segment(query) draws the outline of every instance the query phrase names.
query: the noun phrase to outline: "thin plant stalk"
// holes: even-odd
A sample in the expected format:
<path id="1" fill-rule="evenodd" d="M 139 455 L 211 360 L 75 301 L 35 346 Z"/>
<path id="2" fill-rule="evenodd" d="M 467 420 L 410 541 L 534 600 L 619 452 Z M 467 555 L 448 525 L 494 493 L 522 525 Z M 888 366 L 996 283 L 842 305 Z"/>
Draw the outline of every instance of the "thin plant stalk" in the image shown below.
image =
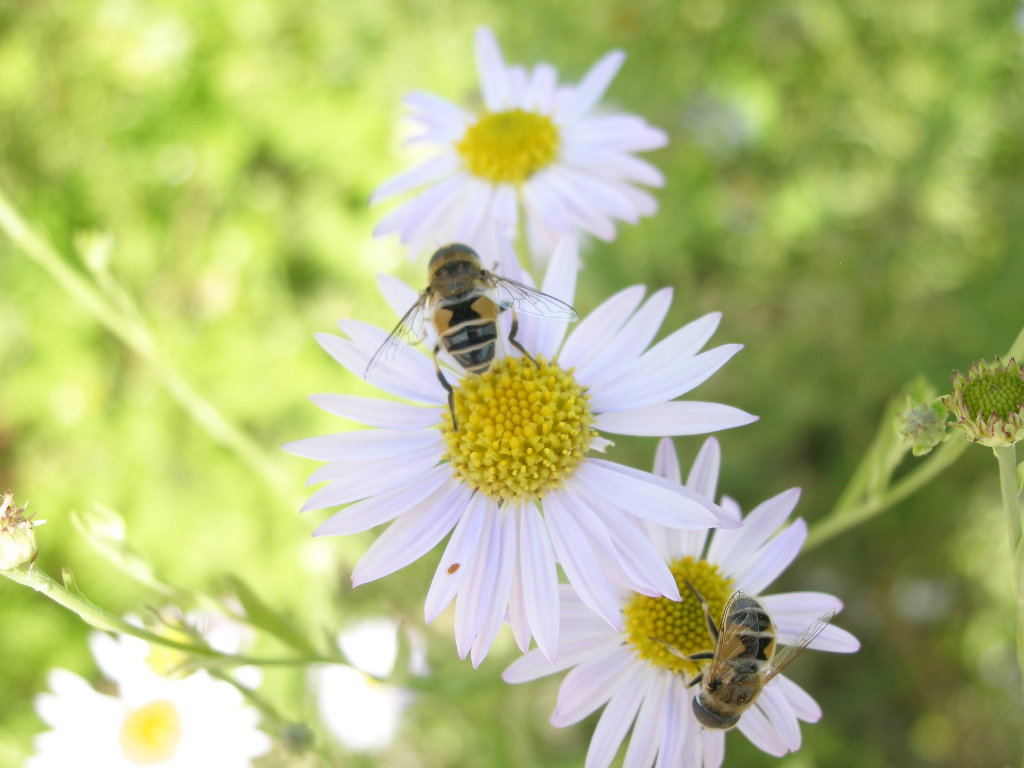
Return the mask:
<path id="1" fill-rule="evenodd" d="M 1002 504 L 1008 527 L 1009 549 L 1012 560 L 1012 573 L 1017 622 L 1016 623 L 1016 645 L 1018 665 L 1020 672 L 1023 694 L 1024 692 L 1024 537 L 1021 532 L 1024 528 L 1020 498 L 1021 492 L 1017 477 L 1017 466 L 1015 454 L 1015 445 L 993 447 L 998 464 Z"/>
<path id="2" fill-rule="evenodd" d="M 203 644 L 188 643 L 147 630 L 106 611 L 75 591 L 62 584 L 34 565 L 26 565 L 21 567 L 0 572 L 16 583 L 32 588 L 78 616 L 87 624 L 99 630 L 134 636 L 150 643 L 168 647 L 207 660 L 215 665 L 302 666 L 314 663 L 337 663 L 339 659 L 314 655 L 274 658 L 265 658 L 223 653 Z"/>
<path id="3" fill-rule="evenodd" d="M 228 421 L 213 405 L 199 394 L 175 369 L 162 358 L 151 334 L 139 317 L 116 306 L 97 287 L 69 265 L 48 241 L 36 233 L 0 191 L 0 226 L 15 247 L 39 266 L 68 294 L 84 306 L 96 319 L 149 366 L 170 395 L 189 416 L 214 440 L 230 449 L 252 468 L 256 476 L 264 481 L 283 503 L 292 504 L 294 500 L 287 490 L 288 485 L 282 472 L 253 439 Z"/>

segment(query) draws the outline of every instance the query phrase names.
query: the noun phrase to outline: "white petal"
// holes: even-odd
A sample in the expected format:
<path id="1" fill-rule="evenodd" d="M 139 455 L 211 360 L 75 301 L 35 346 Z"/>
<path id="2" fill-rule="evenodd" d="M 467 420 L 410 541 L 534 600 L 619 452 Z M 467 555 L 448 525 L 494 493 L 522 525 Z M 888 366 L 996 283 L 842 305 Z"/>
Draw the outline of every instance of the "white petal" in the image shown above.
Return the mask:
<path id="1" fill-rule="evenodd" d="M 509 97 L 509 91 L 505 66 L 500 49 L 491 30 L 485 27 L 480 27 L 476 30 L 474 41 L 477 68 L 484 102 L 488 110 L 492 112 L 500 111 L 506 104 Z"/>
<path id="2" fill-rule="evenodd" d="M 579 257 L 574 236 L 566 235 L 559 242 L 551 257 L 541 290 L 546 293 L 571 305 L 574 299 Z M 530 350 L 549 359 L 554 357 L 562 343 L 568 324 L 567 320 L 545 319 L 537 325 L 536 337 L 533 342 L 534 346 Z"/>
<path id="3" fill-rule="evenodd" d="M 599 117 L 589 117 L 573 126 L 572 131 L 574 142 L 592 145 L 611 151 L 627 152 L 644 151 L 661 148 L 667 144 L 667 133 L 648 124 L 642 118 L 627 114 L 613 114 Z"/>
<path id="4" fill-rule="evenodd" d="M 437 408 L 422 407 L 371 398 L 339 394 L 313 394 L 309 399 L 319 407 L 332 414 L 369 426 L 388 429 L 420 429 L 436 425 L 441 421 Z"/>
<path id="5" fill-rule="evenodd" d="M 390 520 L 413 507 L 445 482 L 451 478 L 451 468 L 445 465 L 440 465 L 415 481 L 366 499 L 341 510 L 319 526 L 314 532 L 313 536 L 332 535 L 346 535 L 363 531 Z"/>
<path id="6" fill-rule="evenodd" d="M 656 449 L 653 470 L 655 474 L 673 483 L 681 483 L 681 474 L 677 452 L 671 439 L 664 436 L 659 442 Z"/>
<path id="7" fill-rule="evenodd" d="M 656 768 L 675 768 L 680 765 L 685 734 L 685 729 L 677 725 L 684 722 L 686 718 L 692 718 L 690 711 L 690 698 L 684 687 L 672 680 L 665 690 L 661 708 L 662 712 L 662 722 Z"/>
<path id="8" fill-rule="evenodd" d="M 625 59 L 625 55 L 622 51 L 614 50 L 606 54 L 594 64 L 574 90 L 571 97 L 556 110 L 555 119 L 559 124 L 568 125 L 578 120 L 600 100 L 617 73 Z"/>
<path id="9" fill-rule="evenodd" d="M 591 409 L 598 412 L 618 408 L 617 401 L 606 396 L 605 392 L 619 390 L 621 378 L 643 352 L 656 334 L 669 308 L 672 297 L 672 288 L 664 288 L 652 294 L 649 298 L 622 327 L 620 331 L 600 343 L 601 350 L 584 366 L 578 367 L 576 377 L 592 389 Z M 637 386 L 635 381 L 630 386 Z"/>
<path id="10" fill-rule="evenodd" d="M 801 735 L 798 721 L 786 698 L 777 686 L 771 685 L 765 687 L 755 703 L 765 714 L 789 751 L 798 750 L 801 744 Z"/>
<path id="11" fill-rule="evenodd" d="M 467 564 L 471 562 L 479 547 L 486 510 L 491 504 L 490 500 L 480 494 L 475 494 L 470 500 L 448 543 L 437 568 L 426 598 L 424 609 L 426 623 L 431 622 L 452 600 L 459 591 L 468 573 Z"/>
<path id="12" fill-rule="evenodd" d="M 777 688 L 786 699 L 792 711 L 797 718 L 806 722 L 817 722 L 822 716 L 821 708 L 813 698 L 797 684 L 784 675 L 779 675 L 769 684 L 768 688 Z"/>
<path id="13" fill-rule="evenodd" d="M 793 592 L 772 595 L 759 598 L 775 624 L 779 642 L 785 645 L 792 644 L 802 632 L 816 622 L 818 618 L 831 611 L 839 612 L 842 607 L 842 602 L 834 596 L 818 592 Z M 822 651 L 846 653 L 856 652 L 860 647 L 860 643 L 853 635 L 831 623 L 807 646 L 812 649 Z"/>
<path id="14" fill-rule="evenodd" d="M 478 633 L 473 643 L 470 654 L 473 667 L 477 668 L 486 656 L 495 638 L 507 609 L 512 581 L 515 569 L 516 543 L 516 516 L 507 509 L 497 510 L 498 519 L 496 526 L 499 539 L 499 549 L 493 563 L 488 563 L 488 567 L 495 571 L 495 578 L 493 588 L 479 596 L 478 609 L 484 616 Z"/>
<path id="15" fill-rule="evenodd" d="M 445 399 L 444 390 L 438 385 L 432 365 L 424 355 L 407 346 L 398 350 L 396 357 L 389 365 L 373 372 L 371 383 L 397 397 L 430 404 L 441 404 Z M 387 333 L 374 328 L 376 342 L 362 345 L 328 334 L 316 334 L 317 341 L 332 357 L 356 376 L 363 377 L 370 359 L 387 337 Z"/>
<path id="16" fill-rule="evenodd" d="M 552 246 L 557 238 L 574 231 L 573 221 L 568 209 L 559 196 L 555 194 L 553 189 L 544 183 L 544 171 L 540 171 L 520 186 L 521 198 L 530 237 L 530 244 L 536 250 L 550 238 Z M 539 240 L 538 235 L 542 230 L 546 237 Z"/>
<path id="17" fill-rule="evenodd" d="M 301 457 L 326 461 L 363 461 L 383 459 L 434 445 L 439 445 L 440 433 L 435 430 L 393 430 L 373 429 L 359 430 L 301 439 L 281 446 L 284 450 Z"/>
<path id="18" fill-rule="evenodd" d="M 352 585 L 356 586 L 375 580 L 401 569 L 433 549 L 453 528 L 467 506 L 471 492 L 466 486 L 452 482 L 443 485 L 414 508 L 405 512 L 381 534 L 357 563 L 352 574 Z"/>
<path id="19" fill-rule="evenodd" d="M 682 486 L 675 486 L 655 475 L 600 459 L 590 458 L 577 468 L 576 472 L 567 485 L 579 483 L 592 489 L 608 502 L 633 515 L 668 527 L 688 529 L 714 527 L 722 523 L 716 505 Z"/>
<path id="20" fill-rule="evenodd" d="M 627 678 L 616 693 L 609 701 L 599 720 L 591 739 L 585 764 L 586 768 L 604 768 L 611 762 L 644 701 L 654 677 L 651 670 L 642 663 L 636 663 L 631 666 Z"/>
<path id="21" fill-rule="evenodd" d="M 661 670 L 652 670 L 648 676 L 646 688 L 630 739 L 623 763 L 623 768 L 650 768 L 655 758 L 659 744 L 659 729 L 662 725 L 660 706 L 672 676 Z"/>
<path id="22" fill-rule="evenodd" d="M 746 566 L 760 547 L 783 526 L 798 502 L 800 494 L 800 488 L 792 488 L 766 500 L 753 509 L 746 517 L 741 528 L 716 534 L 708 551 L 709 560 L 718 564 L 729 574 Z"/>
<path id="23" fill-rule="evenodd" d="M 598 567 L 594 553 L 584 534 L 578 527 L 571 513 L 563 504 L 558 493 L 551 493 L 545 498 L 544 517 L 555 553 L 570 583 L 579 595 L 582 601 L 616 629 L 621 629 L 621 618 L 618 604 L 607 580 Z"/>
<path id="24" fill-rule="evenodd" d="M 567 339 L 559 357 L 560 362 L 564 368 L 573 367 L 577 369 L 585 365 L 599 352 L 604 340 L 614 335 L 627 319 L 636 309 L 645 294 L 643 286 L 633 285 L 615 294 L 605 301 L 579 322 Z"/>
<path id="25" fill-rule="evenodd" d="M 522 584 L 521 543 L 517 542 L 519 549 L 516 554 L 517 560 L 514 569 L 513 577 L 509 595 L 508 613 L 506 619 L 512 629 L 513 637 L 520 651 L 525 653 L 529 650 L 532 632 L 525 609 Z"/>
<path id="26" fill-rule="evenodd" d="M 627 577 L 636 584 L 630 588 L 647 587 L 639 591 L 652 596 L 662 595 L 674 600 L 681 600 L 676 583 L 663 557 L 633 518 L 614 509 L 607 509 L 603 514 L 599 512 L 603 506 L 601 498 L 582 485 L 576 487 L 576 494 L 585 502 L 581 507 L 582 515 L 577 515 L 577 519 L 583 522 L 582 528 L 589 533 L 601 525 L 607 530 L 613 550 L 612 555 Z"/>
<path id="27" fill-rule="evenodd" d="M 571 190 L 574 200 L 579 200 L 579 209 L 587 209 L 588 215 L 599 214 L 631 223 L 637 223 L 639 213 L 634 204 L 636 198 L 626 183 L 604 179 L 569 166 L 553 165 L 548 168 L 544 181 L 568 192 Z"/>
<path id="28" fill-rule="evenodd" d="M 526 108 L 546 115 L 550 113 L 553 107 L 555 89 L 557 85 L 557 71 L 551 66 L 543 62 L 534 66 L 527 91 Z"/>
<path id="29" fill-rule="evenodd" d="M 335 477 L 330 484 L 314 493 L 301 507 L 302 512 L 345 504 L 375 495 L 407 483 L 412 483 L 439 463 L 440 451 L 434 446 L 428 446 L 414 451 L 407 451 L 395 456 L 383 458 L 372 462 L 334 462 L 324 466 L 330 468 Z"/>
<path id="30" fill-rule="evenodd" d="M 623 645 L 623 638 L 620 633 L 609 629 L 605 626 L 606 632 L 568 643 L 564 641 L 558 651 L 557 660 L 551 663 L 539 650 L 533 650 L 513 662 L 502 674 L 502 678 L 506 683 L 515 684 L 531 681 L 560 672 L 587 661 L 605 658 L 615 653 L 617 649 Z"/>
<path id="31" fill-rule="evenodd" d="M 411 91 L 402 96 L 402 103 L 413 121 L 421 123 L 427 128 L 442 133 L 442 143 L 449 143 L 450 140 L 461 136 L 468 121 L 473 118 L 461 108 L 442 98 L 431 93 L 422 91 Z"/>
<path id="32" fill-rule="evenodd" d="M 496 587 L 502 547 L 499 511 L 496 505 L 492 502 L 483 509 L 481 536 L 476 550 L 468 561 L 461 565 L 467 571 L 463 585 L 456 600 L 455 621 L 455 635 L 457 651 L 461 659 L 466 657 L 487 615 L 487 599 Z"/>
<path id="33" fill-rule="evenodd" d="M 530 628 L 542 653 L 550 659 L 554 659 L 558 648 L 559 628 L 559 608 L 558 583 L 553 548 L 539 511 L 531 504 L 519 511 L 520 570 L 524 607 Z"/>
<path id="34" fill-rule="evenodd" d="M 677 358 L 665 360 L 663 356 L 653 351 L 628 364 L 615 380 L 601 386 L 592 399 L 591 406 L 594 411 L 615 411 L 639 408 L 674 399 L 694 389 L 713 375 L 741 349 L 743 345 L 729 344 L 714 348 L 692 358 Z"/>
<path id="35" fill-rule="evenodd" d="M 792 645 L 801 634 L 827 612 L 843 610 L 843 603 L 839 598 L 822 592 L 789 592 L 776 595 L 765 595 L 759 598 L 775 624 L 775 630 L 780 644 Z M 829 625 L 806 647 L 837 653 L 852 653 L 860 649 L 860 642 L 847 631 L 834 625 Z"/>
<path id="36" fill-rule="evenodd" d="M 421 294 L 403 281 L 391 275 L 383 274 L 376 274 L 376 281 L 378 289 L 396 318 L 402 318 L 413 304 L 419 300 Z"/>
<path id="37" fill-rule="evenodd" d="M 556 707 L 550 719 L 551 724 L 557 727 L 564 727 L 578 722 L 593 712 L 612 697 L 644 667 L 643 663 L 637 660 L 631 647 L 622 646 L 604 658 L 585 662 L 570 671 L 560 685 Z"/>
<path id="38" fill-rule="evenodd" d="M 705 497 L 713 500 L 717 493 L 717 483 L 721 462 L 721 448 L 716 438 L 710 437 L 705 440 L 694 461 L 686 482 L 686 486 L 695 492 Z"/>
<path id="39" fill-rule="evenodd" d="M 677 436 L 701 434 L 745 425 L 756 421 L 758 417 L 733 407 L 716 403 L 692 401 L 670 401 L 639 408 L 598 414 L 594 424 L 595 428 L 615 434 L 642 436 Z"/>
<path id="40" fill-rule="evenodd" d="M 409 191 L 435 182 L 453 173 L 458 169 L 460 162 L 457 156 L 453 153 L 445 153 L 427 161 L 386 181 L 373 192 L 369 201 L 371 205 Z"/>
<path id="41" fill-rule="evenodd" d="M 737 727 L 757 748 L 776 757 L 780 757 L 786 754 L 788 750 L 785 744 L 771 723 L 762 711 L 755 705 L 746 711 L 741 717 Z"/>
<path id="42" fill-rule="evenodd" d="M 757 552 L 748 567 L 734 572 L 734 577 L 738 584 L 753 594 L 758 594 L 768 587 L 789 565 L 798 555 L 807 534 L 806 524 L 802 519 L 798 518 Z"/>
<path id="43" fill-rule="evenodd" d="M 656 187 L 664 186 L 664 176 L 659 170 L 649 163 L 624 152 L 610 151 L 603 147 L 572 141 L 575 137 L 569 131 L 561 155 L 561 161 L 584 171 L 597 172 L 606 177 Z"/>
<path id="44" fill-rule="evenodd" d="M 535 174 L 530 180 L 531 186 L 543 187 L 547 193 L 558 198 L 568 214 L 572 223 L 600 239 L 606 241 L 614 240 L 615 228 L 613 221 L 587 196 L 588 186 L 568 176 L 560 166 L 553 165 Z"/>
<path id="45" fill-rule="evenodd" d="M 720 768 L 724 761 L 725 745 L 725 733 L 722 731 L 706 729 L 701 729 L 700 734 L 701 746 L 703 754 L 703 768 Z"/>

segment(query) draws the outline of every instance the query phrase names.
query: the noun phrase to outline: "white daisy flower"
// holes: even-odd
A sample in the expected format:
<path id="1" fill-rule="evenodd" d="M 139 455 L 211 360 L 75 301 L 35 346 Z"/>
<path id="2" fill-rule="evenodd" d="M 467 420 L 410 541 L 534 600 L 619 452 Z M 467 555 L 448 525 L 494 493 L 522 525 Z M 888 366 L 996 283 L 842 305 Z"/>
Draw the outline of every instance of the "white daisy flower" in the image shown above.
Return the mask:
<path id="1" fill-rule="evenodd" d="M 94 634 L 89 638 L 93 654 L 103 674 L 117 685 L 117 695 L 102 694 L 77 675 L 62 669 L 53 669 L 48 678 L 51 692 L 36 697 L 36 710 L 50 729 L 35 738 L 36 753 L 26 761 L 26 768 L 61 768 L 86 762 L 108 768 L 131 768 L 138 766 L 194 768 L 198 766 L 239 767 L 251 765 L 252 759 L 267 752 L 271 745 L 268 736 L 257 729 L 258 711 L 246 705 L 240 692 L 232 684 L 211 678 L 206 671 L 197 671 L 183 678 L 171 679 L 154 674 L 150 666 L 151 646 L 135 637 Z"/>
<path id="2" fill-rule="evenodd" d="M 375 236 L 397 233 L 412 255 L 450 240 L 478 242 L 485 229 L 496 221 L 513 236 L 522 210 L 533 253 L 548 253 L 562 233 L 584 231 L 606 241 L 615 238 L 615 219 L 633 223 L 656 212 L 656 200 L 638 185 L 662 187 L 664 178 L 658 170 L 632 153 L 665 147 L 667 136 L 635 115 L 616 113 L 599 114 L 596 107 L 626 57 L 621 51 L 612 51 L 600 59 L 577 86 L 559 85 L 554 67 L 542 63 L 531 69 L 506 65 L 491 30 L 481 27 L 474 38 L 483 105 L 479 111 L 468 111 L 430 94 L 415 91 L 404 98 L 418 132 L 409 142 L 423 144 L 430 157 L 425 162 L 387 181 L 372 194 L 371 204 L 419 189 L 418 194 L 385 217 L 375 229 Z"/>
<path id="3" fill-rule="evenodd" d="M 378 618 L 355 623 L 339 632 L 338 645 L 353 666 L 338 664 L 313 665 L 309 672 L 311 687 L 316 696 L 320 717 L 334 738 L 349 749 L 357 751 L 373 751 L 382 749 L 392 742 L 399 726 L 403 712 L 413 699 L 413 693 L 405 688 L 380 682 L 376 678 L 385 678 L 391 675 L 398 653 L 398 624 L 390 619 Z M 410 659 L 410 670 L 417 674 L 414 659 Z"/>
<path id="4" fill-rule="evenodd" d="M 557 727 L 572 725 L 606 704 L 592 738 L 585 765 L 589 768 L 609 766 L 632 724 L 633 732 L 625 753 L 624 768 L 646 768 L 651 765 L 690 768 L 718 768 L 724 757 L 725 731 L 702 729 L 693 714 L 692 701 L 699 688 L 686 686 L 708 662 L 686 660 L 670 652 L 669 646 L 685 657 L 714 648 L 698 601 L 688 593 L 680 603 L 619 591 L 616 597 L 624 629 L 616 632 L 600 620 L 568 589 L 560 592 L 562 624 L 556 664 L 535 649 L 510 665 L 502 676 L 508 683 L 522 683 L 571 668 L 561 685 L 551 723 Z M 799 518 L 780 530 L 798 501 L 799 489 L 790 489 L 760 504 L 747 515 L 741 528 L 710 532 L 650 531 L 680 588 L 688 582 L 709 602 L 711 614 L 717 622 L 730 595 L 738 590 L 757 596 L 796 558 L 806 535 L 806 524 Z M 737 728 L 759 749 L 778 757 L 801 746 L 799 721 L 816 722 L 822 714 L 816 702 L 794 682 L 780 674 L 774 677 L 740 718 Z M 839 598 L 819 592 L 791 592 L 757 597 L 775 624 L 779 645 L 792 644 L 804 630 L 829 611 L 841 611 Z M 710 437 L 700 452 L 685 484 L 692 490 L 714 498 L 720 461 L 719 443 Z M 858 650 L 859 642 L 846 631 L 830 624 L 807 646 L 812 649 L 846 653 Z M 655 472 L 671 481 L 679 480 L 678 462 L 671 440 L 663 439 L 656 454 Z M 739 513 L 737 503 L 725 496 L 721 506 Z"/>
<path id="5" fill-rule="evenodd" d="M 583 601 L 616 628 L 620 620 L 611 582 L 648 594 L 680 598 L 676 584 L 641 526 L 645 520 L 682 530 L 737 524 L 735 517 L 702 496 L 652 474 L 586 455 L 609 444 L 598 431 L 626 435 L 695 434 L 742 425 L 756 418 L 738 409 L 714 403 L 674 400 L 707 379 L 741 348 L 733 343 L 699 353 L 718 325 L 718 313 L 699 318 L 648 348 L 668 310 L 672 291 L 660 290 L 643 302 L 644 288 L 635 285 L 606 300 L 566 337 L 566 322 L 520 315 L 518 339 L 535 358 L 526 360 L 512 348 L 499 350 L 486 373 L 466 375 L 442 352 L 443 374 L 453 386 L 458 430 L 453 429 L 445 390 L 439 385 L 431 358 L 406 345 L 372 383 L 411 404 L 336 394 L 313 395 L 313 403 L 336 415 L 374 428 L 300 440 L 284 447 L 297 455 L 329 462 L 311 474 L 310 482 L 330 481 L 305 503 L 304 511 L 349 504 L 317 528 L 314 535 L 351 535 L 394 520 L 353 569 L 354 586 L 394 573 L 431 550 L 454 528 L 426 598 L 426 621 L 432 621 L 456 596 L 455 633 L 458 652 L 478 665 L 491 645 L 507 608 L 516 642 L 525 650 L 532 635 L 544 653 L 554 654 L 558 636 L 558 562 Z M 355 319 L 338 322 L 344 336 L 318 335 L 321 346 L 350 372 L 360 377 L 388 333 Z M 573 300 L 577 256 L 568 238 L 553 256 L 541 290 L 567 302 Z M 380 286 L 398 313 L 415 301 L 417 293 L 393 279 L 383 278 Z M 502 276 L 526 280 L 506 252 Z M 511 312 L 499 315 L 499 340 L 508 338 Z"/>

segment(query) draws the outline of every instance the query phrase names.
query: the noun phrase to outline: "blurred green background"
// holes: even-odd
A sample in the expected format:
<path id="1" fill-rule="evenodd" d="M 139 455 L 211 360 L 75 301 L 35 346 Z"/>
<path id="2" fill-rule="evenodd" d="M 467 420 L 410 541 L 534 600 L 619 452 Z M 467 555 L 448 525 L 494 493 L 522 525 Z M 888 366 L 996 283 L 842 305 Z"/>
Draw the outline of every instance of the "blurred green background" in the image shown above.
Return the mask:
<path id="1" fill-rule="evenodd" d="M 943 389 L 952 369 L 1005 352 L 1024 321 L 1024 117 L 1020 4 L 1006 1 L 877 0 L 758 2 L 623 0 L 518 3 L 417 0 L 374 3 L 190 2 L 183 0 L 35 0 L 0 3 L 0 185 L 17 209 L 51 238 L 72 270 L 89 281 L 120 286 L 151 330 L 159 358 L 258 444 L 269 466 L 258 469 L 212 438 L 168 393 L 159 370 L 124 345 L 46 272 L 0 235 L 0 483 L 43 517 L 38 565 L 54 574 L 69 566 L 88 595 L 115 612 L 139 611 L 161 599 L 120 575 L 76 535 L 68 514 L 97 501 L 121 510 L 132 542 L 171 582 L 220 595 L 227 573 L 237 574 L 317 641 L 359 616 L 395 615 L 418 625 L 436 554 L 381 582 L 350 590 L 347 574 L 372 537 L 309 539 L 326 512 L 297 515 L 312 464 L 279 452 L 280 443 L 345 427 L 306 401 L 310 392 L 370 392 L 325 355 L 311 337 L 345 315 L 392 323 L 371 277 L 389 271 L 421 285 L 423 265 L 407 265 L 395 241 L 369 237 L 384 210 L 366 207 L 371 189 L 404 166 L 397 124 L 402 93 L 419 88 L 462 102 L 475 88 L 471 42 L 477 24 L 492 26 L 510 62 L 549 61 L 571 82 L 611 47 L 629 55 L 605 102 L 640 115 L 669 132 L 670 146 L 646 156 L 667 175 L 658 215 L 588 248 L 576 306 L 584 313 L 627 283 L 676 288 L 667 329 L 712 310 L 725 312 L 715 342 L 742 342 L 747 348 L 693 395 L 759 413 L 757 424 L 723 434 L 723 490 L 748 507 L 792 485 L 804 488 L 798 512 L 813 524 L 830 510 L 868 444 L 886 405 L 917 372 Z M 806 654 L 792 673 L 824 706 L 823 721 L 803 728 L 804 748 L 780 761 L 729 735 L 727 766 L 998 766 L 1019 764 L 1024 713 L 1014 657 L 1008 555 L 994 460 L 978 447 L 923 491 L 881 516 L 803 555 L 774 589 L 821 589 L 841 595 L 848 607 L 838 621 L 864 643 L 857 655 Z M 595 719 L 560 732 L 547 726 L 557 680 L 507 688 L 498 674 L 518 654 L 506 633 L 478 671 L 457 660 L 447 617 L 427 628 L 434 689 L 411 706 L 395 745 L 376 756 L 335 754 L 347 766 L 579 766 Z M 53 665 L 96 676 L 78 619 L 21 586 L 0 579 L 0 765 L 19 765 L 41 725 L 30 705 Z M 301 671 L 267 672 L 265 688 L 287 717 L 317 725 Z M 99 231 L 115 238 L 108 262 L 89 270 L 81 255 L 82 234 Z M 621 440 L 612 457 L 647 468 L 655 441 Z M 316 765 L 316 756 L 288 758 L 277 752 L 264 765 Z M 675 441 L 687 464 L 702 440 Z"/>

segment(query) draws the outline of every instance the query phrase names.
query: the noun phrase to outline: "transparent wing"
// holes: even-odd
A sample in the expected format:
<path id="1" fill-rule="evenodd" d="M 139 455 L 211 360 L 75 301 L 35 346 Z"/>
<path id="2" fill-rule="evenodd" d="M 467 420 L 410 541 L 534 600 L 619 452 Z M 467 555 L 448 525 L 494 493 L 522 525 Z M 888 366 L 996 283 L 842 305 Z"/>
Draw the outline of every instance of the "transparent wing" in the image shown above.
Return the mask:
<path id="1" fill-rule="evenodd" d="M 563 301 L 523 283 L 486 272 L 486 277 L 490 282 L 496 296 L 496 302 L 504 309 L 511 307 L 524 314 L 573 322 L 578 319 L 578 315 L 572 306 Z"/>
<path id="2" fill-rule="evenodd" d="M 742 639 L 743 634 L 749 631 L 746 626 L 748 622 L 741 619 L 734 621 L 726 621 L 736 610 L 737 599 L 741 597 L 748 597 L 745 593 L 737 591 L 731 596 L 724 609 L 719 622 L 719 634 L 714 651 L 713 659 L 705 672 L 705 680 L 729 681 L 735 673 L 735 665 L 728 663 L 732 660 L 746 653 L 746 647 Z M 755 612 L 753 608 L 749 612 Z"/>
<path id="3" fill-rule="evenodd" d="M 364 379 L 370 379 L 375 371 L 378 371 L 393 362 L 399 351 L 404 345 L 414 345 L 423 339 L 423 326 L 424 312 L 430 292 L 424 291 L 413 305 L 407 311 L 386 339 L 375 352 L 368 362 L 364 375 Z"/>
<path id="4" fill-rule="evenodd" d="M 787 666 L 828 626 L 835 614 L 834 609 L 823 615 L 816 620 L 800 634 L 792 644 L 780 647 L 769 664 L 769 668 L 765 678 L 765 682 L 769 681 Z"/>

